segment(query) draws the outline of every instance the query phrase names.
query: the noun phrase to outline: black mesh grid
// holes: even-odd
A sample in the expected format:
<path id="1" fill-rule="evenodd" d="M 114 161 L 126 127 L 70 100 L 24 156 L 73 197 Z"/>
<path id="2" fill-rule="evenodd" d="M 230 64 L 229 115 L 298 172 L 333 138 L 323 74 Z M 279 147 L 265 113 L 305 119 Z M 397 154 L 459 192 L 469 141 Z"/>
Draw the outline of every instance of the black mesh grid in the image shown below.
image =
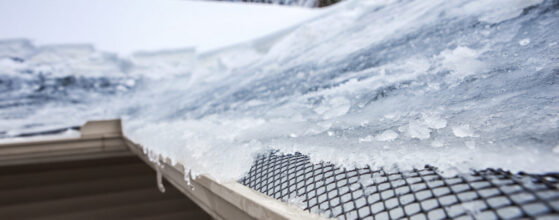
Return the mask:
<path id="1" fill-rule="evenodd" d="M 402 218 L 417 219 L 520 219 L 524 218 L 541 219 L 559 219 L 559 174 L 534 175 L 523 173 L 514 174 L 500 169 L 488 169 L 481 171 L 474 171 L 470 174 L 451 177 L 444 177 L 438 174 L 436 168 L 430 166 L 405 172 L 386 172 L 382 169 L 374 170 L 367 167 L 349 170 L 337 167 L 329 163 L 312 164 L 308 157 L 299 153 L 293 154 L 280 154 L 273 152 L 258 157 L 248 173 L 240 182 L 249 187 L 277 199 L 285 201 L 295 198 L 305 210 L 340 219 L 398 219 Z"/>

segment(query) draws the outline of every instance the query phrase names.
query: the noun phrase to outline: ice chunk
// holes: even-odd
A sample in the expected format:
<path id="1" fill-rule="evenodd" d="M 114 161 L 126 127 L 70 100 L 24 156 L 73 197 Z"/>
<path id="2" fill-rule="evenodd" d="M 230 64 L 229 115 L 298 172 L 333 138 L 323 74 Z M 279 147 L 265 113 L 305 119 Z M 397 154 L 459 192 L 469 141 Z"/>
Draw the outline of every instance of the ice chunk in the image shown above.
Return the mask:
<path id="1" fill-rule="evenodd" d="M 373 139 L 374 138 L 370 135 L 367 136 L 362 138 L 359 138 L 359 142 L 371 142 Z"/>
<path id="2" fill-rule="evenodd" d="M 529 45 L 528 44 L 530 43 L 530 39 L 529 38 L 525 38 L 521 40 L 518 42 L 521 46 Z"/>
<path id="3" fill-rule="evenodd" d="M 474 131 L 470 128 L 470 125 L 466 124 L 462 124 L 464 125 L 460 125 L 454 126 L 452 127 L 452 131 L 455 136 L 463 138 L 464 137 L 475 137 Z"/>
<path id="4" fill-rule="evenodd" d="M 328 119 L 346 114 L 350 107 L 350 103 L 349 100 L 343 97 L 334 97 L 326 102 L 326 103 L 316 108 L 315 109 L 316 112 L 321 115 L 324 119 Z"/>
<path id="5" fill-rule="evenodd" d="M 475 50 L 468 47 L 463 46 L 459 46 L 452 50 L 447 50 L 443 51 L 440 55 L 443 59 L 442 63 L 444 68 L 451 70 L 454 74 L 454 75 L 460 79 L 469 75 L 477 73 L 484 71 L 487 67 L 485 63 L 478 59 L 482 51 Z"/>
<path id="6" fill-rule="evenodd" d="M 435 115 L 430 115 L 432 116 L 425 116 L 424 119 L 426 125 L 430 128 L 437 129 L 441 129 L 446 127 L 447 126 L 447 122 L 446 120 Z"/>
<path id="7" fill-rule="evenodd" d="M 431 137 L 430 136 L 431 129 L 427 126 L 422 123 L 415 121 L 413 121 L 408 124 L 408 126 L 407 131 L 409 136 L 413 138 L 423 139 L 427 139 Z"/>
<path id="8" fill-rule="evenodd" d="M 398 136 L 398 134 L 392 130 L 387 130 L 376 136 L 375 137 L 376 140 L 379 141 L 391 141 L 395 140 Z"/>
<path id="9" fill-rule="evenodd" d="M 299 196 L 290 196 L 287 201 L 288 204 L 298 207 L 303 209 L 306 208 L 305 197 Z"/>

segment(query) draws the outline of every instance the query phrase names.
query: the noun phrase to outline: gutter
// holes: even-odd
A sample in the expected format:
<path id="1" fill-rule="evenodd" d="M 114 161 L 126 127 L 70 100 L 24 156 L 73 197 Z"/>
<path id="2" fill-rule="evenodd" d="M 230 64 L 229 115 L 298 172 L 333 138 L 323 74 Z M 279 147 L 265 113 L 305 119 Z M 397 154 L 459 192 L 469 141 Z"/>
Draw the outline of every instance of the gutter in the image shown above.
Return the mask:
<path id="1" fill-rule="evenodd" d="M 91 121 L 84 124 L 80 130 L 81 134 L 80 138 L 71 138 L 43 141 L 37 141 L 18 143 L 0 144 L 0 166 L 4 166 L 39 163 L 111 157 L 127 155 L 136 155 L 156 171 L 159 176 L 163 177 L 215 219 L 325 219 L 324 217 L 310 213 L 298 207 L 287 204 L 245 186 L 234 180 L 219 182 L 207 175 L 200 175 L 194 178 L 189 175 L 185 176 L 185 167 L 180 164 L 172 165 L 169 160 L 160 157 L 156 163 L 150 160 L 141 146 L 123 135 L 121 121 L 117 120 Z"/>

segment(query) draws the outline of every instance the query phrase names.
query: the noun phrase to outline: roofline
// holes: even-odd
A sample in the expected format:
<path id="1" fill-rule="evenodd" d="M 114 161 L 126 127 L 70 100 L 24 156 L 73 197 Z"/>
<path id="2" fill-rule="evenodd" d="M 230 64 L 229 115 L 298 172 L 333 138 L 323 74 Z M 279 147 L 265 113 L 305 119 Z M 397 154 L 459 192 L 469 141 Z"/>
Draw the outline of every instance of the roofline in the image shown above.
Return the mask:
<path id="1" fill-rule="evenodd" d="M 157 162 L 151 161 L 144 151 L 141 145 L 135 143 L 122 134 L 121 121 L 117 120 L 89 121 L 80 128 L 81 137 L 54 140 L 25 142 L 5 144 L 0 144 L 0 166 L 17 165 L 39 163 L 111 157 L 129 155 L 136 155 L 170 182 L 174 186 L 203 209 L 215 219 L 326 219 L 321 216 L 307 212 L 298 207 L 282 202 L 245 186 L 234 180 L 219 182 L 207 175 L 203 174 L 194 178 L 189 174 L 185 176 L 185 167 L 181 164 L 172 165 L 169 159 L 160 157 Z"/>

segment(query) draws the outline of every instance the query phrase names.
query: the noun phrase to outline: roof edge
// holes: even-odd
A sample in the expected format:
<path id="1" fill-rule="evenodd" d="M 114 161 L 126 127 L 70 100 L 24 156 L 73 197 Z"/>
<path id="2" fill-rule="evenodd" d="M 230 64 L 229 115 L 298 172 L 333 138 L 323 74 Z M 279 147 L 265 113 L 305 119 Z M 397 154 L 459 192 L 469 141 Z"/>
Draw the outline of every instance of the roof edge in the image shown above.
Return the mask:
<path id="1" fill-rule="evenodd" d="M 185 167 L 181 164 L 172 165 L 169 160 L 160 157 L 157 161 L 151 161 L 144 152 L 142 146 L 125 137 L 127 146 L 137 155 L 173 184 L 177 188 L 194 201 L 213 217 L 217 219 L 271 219 L 275 220 L 286 219 L 327 219 L 322 216 L 305 211 L 298 207 L 285 203 L 249 188 L 233 180 L 223 182 L 219 182 L 209 176 L 204 174 L 193 177 L 189 174 L 185 175 Z M 232 207 L 227 206 L 232 204 Z"/>
<path id="2" fill-rule="evenodd" d="M 242 185 L 234 180 L 219 182 L 207 175 L 199 175 L 193 178 L 188 172 L 185 176 L 185 167 L 181 164 L 173 165 L 168 158 L 159 157 L 157 161 L 151 161 L 142 146 L 127 138 L 123 133 L 120 119 L 115 120 L 89 121 L 80 128 L 81 136 L 78 138 L 73 138 L 0 144 L 0 166 L 6 166 L 89 159 L 119 156 L 137 156 L 154 169 L 160 176 L 164 177 L 173 185 L 215 219 L 270 219 L 274 220 L 291 219 L 327 219 L 322 216 L 305 211 L 299 207 L 285 203 Z"/>

